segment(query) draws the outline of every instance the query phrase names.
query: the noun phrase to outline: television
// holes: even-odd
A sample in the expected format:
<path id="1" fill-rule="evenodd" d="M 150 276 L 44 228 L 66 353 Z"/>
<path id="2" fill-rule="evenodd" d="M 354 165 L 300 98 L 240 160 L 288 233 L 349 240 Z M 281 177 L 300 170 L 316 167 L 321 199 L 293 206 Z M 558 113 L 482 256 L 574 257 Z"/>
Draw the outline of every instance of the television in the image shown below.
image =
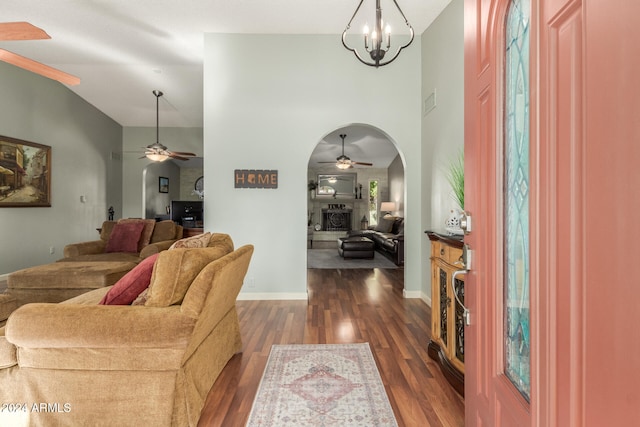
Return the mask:
<path id="1" fill-rule="evenodd" d="M 171 220 L 186 228 L 201 228 L 203 225 L 203 201 L 181 201 L 171 200 Z"/>

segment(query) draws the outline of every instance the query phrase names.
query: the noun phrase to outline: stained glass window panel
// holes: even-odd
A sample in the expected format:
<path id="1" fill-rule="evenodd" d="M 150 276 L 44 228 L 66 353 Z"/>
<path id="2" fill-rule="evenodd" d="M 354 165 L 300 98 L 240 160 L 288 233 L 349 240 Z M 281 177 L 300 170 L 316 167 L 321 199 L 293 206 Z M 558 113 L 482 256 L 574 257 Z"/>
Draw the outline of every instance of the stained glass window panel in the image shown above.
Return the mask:
<path id="1" fill-rule="evenodd" d="M 530 323 L 529 300 L 529 114 L 529 42 L 530 0 L 512 0 L 506 22 L 505 83 L 505 110 L 504 203 L 504 244 L 505 249 L 504 330 L 505 374 L 526 399 L 530 400 Z"/>

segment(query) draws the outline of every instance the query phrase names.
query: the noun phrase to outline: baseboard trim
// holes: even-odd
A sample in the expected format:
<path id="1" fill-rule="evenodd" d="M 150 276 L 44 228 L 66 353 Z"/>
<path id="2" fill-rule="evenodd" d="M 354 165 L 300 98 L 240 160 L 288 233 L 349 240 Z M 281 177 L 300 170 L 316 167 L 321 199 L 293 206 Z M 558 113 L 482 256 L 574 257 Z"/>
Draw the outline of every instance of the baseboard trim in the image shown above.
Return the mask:
<path id="1" fill-rule="evenodd" d="M 431 299 L 428 295 L 421 291 L 407 291 L 405 288 L 403 291 L 403 297 L 406 299 L 413 299 L 411 298 L 419 299 L 423 300 L 430 308 L 431 306 Z"/>
<path id="2" fill-rule="evenodd" d="M 242 292 L 238 295 L 237 300 L 308 300 L 308 296 L 307 293 L 258 293 Z"/>
<path id="3" fill-rule="evenodd" d="M 420 298 L 430 307 L 432 307 L 432 302 L 431 297 L 426 294 L 422 292 L 421 291 L 421 296 Z"/>
<path id="4" fill-rule="evenodd" d="M 403 289 L 403 296 L 406 300 L 407 299 L 421 298 L 421 292 L 419 291 L 409 291 L 405 289 Z"/>

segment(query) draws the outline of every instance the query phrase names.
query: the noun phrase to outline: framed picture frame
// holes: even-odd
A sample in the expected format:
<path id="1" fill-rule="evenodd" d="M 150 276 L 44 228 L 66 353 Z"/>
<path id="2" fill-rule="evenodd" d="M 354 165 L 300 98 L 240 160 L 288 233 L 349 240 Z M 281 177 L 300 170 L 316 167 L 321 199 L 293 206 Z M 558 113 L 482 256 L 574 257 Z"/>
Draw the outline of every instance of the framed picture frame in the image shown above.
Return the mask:
<path id="1" fill-rule="evenodd" d="M 0 136 L 0 207 L 51 207 L 51 147 L 45 145 L 4 136 Z"/>
<path id="2" fill-rule="evenodd" d="M 169 178 L 167 177 L 159 177 L 159 192 L 162 193 L 169 193 Z"/>

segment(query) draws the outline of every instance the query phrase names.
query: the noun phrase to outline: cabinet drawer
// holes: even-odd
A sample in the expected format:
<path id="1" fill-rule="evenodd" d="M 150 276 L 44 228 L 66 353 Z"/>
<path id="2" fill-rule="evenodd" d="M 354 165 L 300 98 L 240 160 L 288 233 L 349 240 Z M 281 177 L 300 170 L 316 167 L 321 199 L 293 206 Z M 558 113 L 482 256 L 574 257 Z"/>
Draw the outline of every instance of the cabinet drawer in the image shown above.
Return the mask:
<path id="1" fill-rule="evenodd" d="M 462 260 L 462 249 L 456 248 L 448 245 L 439 241 L 432 241 L 432 257 L 438 259 L 442 260 L 448 264 L 456 266 L 460 264 L 454 264 Z"/>
<path id="2" fill-rule="evenodd" d="M 452 247 L 448 246 L 448 257 L 444 260 L 447 262 L 452 265 L 458 265 L 457 262 L 462 262 L 462 253 L 463 253 L 462 249 Z"/>

